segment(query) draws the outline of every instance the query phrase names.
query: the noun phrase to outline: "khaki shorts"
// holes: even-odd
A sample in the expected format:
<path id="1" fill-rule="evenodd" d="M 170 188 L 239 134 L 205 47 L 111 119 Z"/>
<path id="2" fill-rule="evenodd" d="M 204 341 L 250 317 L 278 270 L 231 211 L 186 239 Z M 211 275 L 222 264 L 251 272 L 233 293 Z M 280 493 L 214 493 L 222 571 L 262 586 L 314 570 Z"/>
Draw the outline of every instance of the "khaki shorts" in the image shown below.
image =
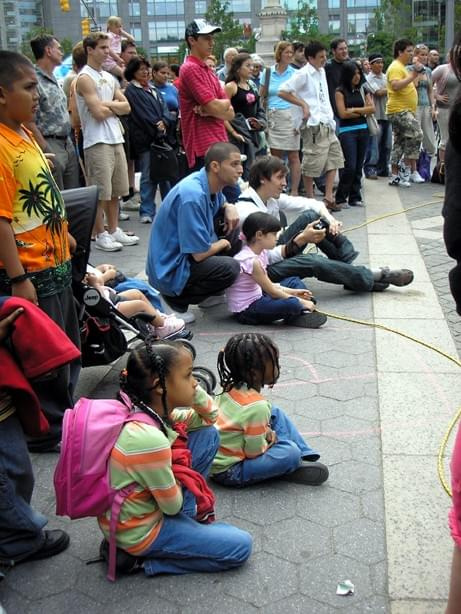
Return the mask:
<path id="1" fill-rule="evenodd" d="M 320 124 L 316 126 L 307 126 L 303 128 L 301 133 L 303 142 L 302 174 L 308 177 L 318 177 L 327 171 L 339 169 L 344 167 L 344 159 L 342 149 L 339 141 L 333 128 L 325 124 Z"/>
<path id="2" fill-rule="evenodd" d="M 112 145 L 103 143 L 98 143 L 84 150 L 85 164 L 88 185 L 97 185 L 99 191 L 98 200 L 106 201 L 129 194 L 129 187 L 127 165 L 123 144 Z"/>

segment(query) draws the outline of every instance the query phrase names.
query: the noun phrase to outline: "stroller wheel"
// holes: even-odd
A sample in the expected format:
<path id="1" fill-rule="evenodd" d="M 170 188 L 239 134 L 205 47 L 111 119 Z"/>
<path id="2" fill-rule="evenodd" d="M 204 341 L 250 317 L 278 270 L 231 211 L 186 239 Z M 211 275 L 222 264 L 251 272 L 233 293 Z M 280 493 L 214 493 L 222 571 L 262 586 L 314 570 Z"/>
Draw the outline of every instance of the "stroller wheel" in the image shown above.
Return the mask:
<path id="1" fill-rule="evenodd" d="M 208 394 L 212 395 L 216 387 L 217 381 L 215 376 L 213 372 L 209 369 L 201 366 L 193 367 L 193 377 L 197 380 L 201 387 L 205 389 Z"/>

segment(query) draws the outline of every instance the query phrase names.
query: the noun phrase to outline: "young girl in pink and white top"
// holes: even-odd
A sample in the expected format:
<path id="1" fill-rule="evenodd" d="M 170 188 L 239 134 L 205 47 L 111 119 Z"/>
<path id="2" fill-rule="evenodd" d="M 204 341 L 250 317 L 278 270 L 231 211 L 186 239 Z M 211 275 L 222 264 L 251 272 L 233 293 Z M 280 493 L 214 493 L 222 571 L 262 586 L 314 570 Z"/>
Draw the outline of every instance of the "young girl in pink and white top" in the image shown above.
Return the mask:
<path id="1" fill-rule="evenodd" d="M 268 263 L 268 250 L 273 249 L 277 242 L 277 235 L 281 228 L 280 224 L 276 218 L 264 212 L 254 212 L 246 218 L 242 226 L 242 232 L 247 243 L 234 258 L 240 262 L 240 273 L 233 285 L 225 291 L 229 309 L 234 313 L 238 321 L 244 324 L 268 324 L 278 320 L 284 320 L 286 324 L 308 328 L 318 328 L 326 322 L 326 316 L 315 311 L 311 294 L 299 277 L 290 277 L 281 281 L 281 285 L 275 284 L 269 279 L 266 270 Z"/>
<path id="2" fill-rule="evenodd" d="M 134 43 L 135 39 L 128 33 L 123 30 L 122 26 L 123 26 L 121 18 L 117 16 L 110 16 L 107 21 L 107 32 L 110 40 L 109 41 L 110 49 L 109 56 L 102 66 L 103 69 L 109 72 L 120 80 L 122 79 L 125 66 L 123 59 L 121 57 L 121 48 L 122 38 Z"/>

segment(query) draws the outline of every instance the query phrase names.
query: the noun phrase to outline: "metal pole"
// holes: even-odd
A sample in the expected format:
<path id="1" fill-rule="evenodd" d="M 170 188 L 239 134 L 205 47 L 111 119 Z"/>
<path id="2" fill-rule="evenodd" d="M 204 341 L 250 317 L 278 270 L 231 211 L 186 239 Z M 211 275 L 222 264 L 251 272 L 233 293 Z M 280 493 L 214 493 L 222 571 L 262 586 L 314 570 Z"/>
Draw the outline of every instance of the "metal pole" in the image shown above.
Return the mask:
<path id="1" fill-rule="evenodd" d="M 445 23 L 445 53 L 452 47 L 454 39 L 454 0 L 446 0 Z"/>

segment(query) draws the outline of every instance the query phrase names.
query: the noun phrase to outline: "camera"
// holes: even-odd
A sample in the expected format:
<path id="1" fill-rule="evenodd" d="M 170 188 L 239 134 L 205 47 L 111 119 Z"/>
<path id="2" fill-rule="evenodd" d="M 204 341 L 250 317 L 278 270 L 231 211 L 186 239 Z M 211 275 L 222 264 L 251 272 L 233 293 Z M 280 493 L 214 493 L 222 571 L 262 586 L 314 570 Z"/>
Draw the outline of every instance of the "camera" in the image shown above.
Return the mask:
<path id="1" fill-rule="evenodd" d="M 316 230 L 326 230 L 327 235 L 329 232 L 330 225 L 328 221 L 323 218 L 322 218 L 312 227 Z"/>

